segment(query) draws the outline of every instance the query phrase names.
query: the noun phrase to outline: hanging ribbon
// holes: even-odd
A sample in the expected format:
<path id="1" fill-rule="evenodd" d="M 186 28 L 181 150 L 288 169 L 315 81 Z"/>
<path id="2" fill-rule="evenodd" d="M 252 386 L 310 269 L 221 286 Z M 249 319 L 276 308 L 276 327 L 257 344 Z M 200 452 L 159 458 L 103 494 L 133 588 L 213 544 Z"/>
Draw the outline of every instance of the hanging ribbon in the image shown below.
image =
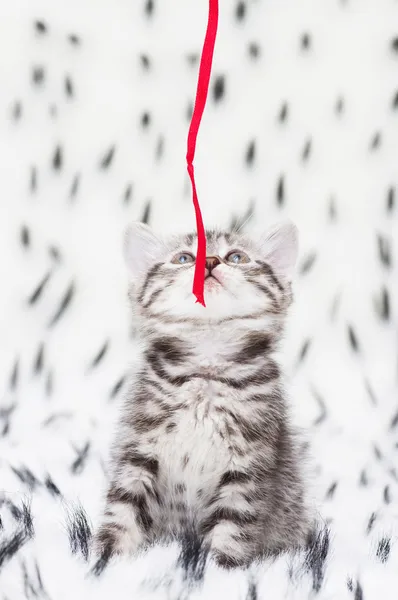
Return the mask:
<path id="1" fill-rule="evenodd" d="M 187 168 L 192 185 L 193 197 L 193 202 L 195 210 L 198 241 L 193 288 L 193 293 L 196 297 L 196 301 L 205 306 L 204 295 L 204 287 L 206 252 L 206 239 L 204 227 L 196 189 L 193 161 L 195 154 L 197 136 L 207 99 L 210 78 L 215 44 L 218 25 L 218 0 L 209 0 L 209 10 L 207 30 L 202 53 L 199 72 L 195 105 L 188 135 L 187 154 L 186 158 L 187 162 Z"/>

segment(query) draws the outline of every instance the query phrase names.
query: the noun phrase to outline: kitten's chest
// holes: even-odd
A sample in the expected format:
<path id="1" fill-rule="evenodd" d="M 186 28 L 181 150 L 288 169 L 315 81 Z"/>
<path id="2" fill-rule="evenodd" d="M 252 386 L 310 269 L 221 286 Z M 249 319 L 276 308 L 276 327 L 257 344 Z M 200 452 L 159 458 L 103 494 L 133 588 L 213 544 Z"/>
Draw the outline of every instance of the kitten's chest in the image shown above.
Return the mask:
<path id="1" fill-rule="evenodd" d="M 161 451 L 162 460 L 168 478 L 174 482 L 185 480 L 192 488 L 199 488 L 211 484 L 236 462 L 239 438 L 239 432 L 230 423 L 231 417 L 227 409 L 227 399 L 220 388 L 213 382 L 203 382 L 197 381 L 192 383 L 188 399 L 185 391 L 185 398 L 181 398 L 183 406 L 173 418 L 174 426 L 171 433 L 163 439 Z"/>

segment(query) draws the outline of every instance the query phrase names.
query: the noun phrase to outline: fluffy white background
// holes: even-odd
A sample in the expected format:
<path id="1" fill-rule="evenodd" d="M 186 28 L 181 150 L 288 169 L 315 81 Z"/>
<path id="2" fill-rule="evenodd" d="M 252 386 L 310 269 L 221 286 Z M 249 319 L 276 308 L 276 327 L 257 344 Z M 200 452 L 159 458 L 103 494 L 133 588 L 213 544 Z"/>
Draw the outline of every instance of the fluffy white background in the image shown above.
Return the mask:
<path id="1" fill-rule="evenodd" d="M 200 53 L 208 14 L 206 0 L 153 0 L 153 11 L 145 11 L 148 0 L 18 0 L 0 5 L 0 284 L 0 492 L 16 504 L 30 496 L 37 535 L 0 569 L 0 597 L 16 600 L 34 597 L 23 573 L 38 564 L 48 598 L 188 598 L 175 563 L 177 551 L 156 549 L 133 564 L 115 565 L 98 581 L 85 578 L 87 564 L 71 555 L 65 530 L 64 507 L 43 484 L 48 473 L 68 502 L 80 502 L 96 524 L 105 477 L 104 463 L 124 385 L 112 396 L 113 387 L 125 376 L 136 352 L 129 325 L 125 272 L 121 255 L 121 234 L 128 221 L 141 218 L 149 201 L 151 225 L 166 231 L 194 229 L 194 217 L 185 163 L 188 112 L 194 98 L 198 65 L 189 58 Z M 331 523 L 332 541 L 319 598 L 396 598 L 398 587 L 397 433 L 390 425 L 397 411 L 397 272 L 395 260 L 398 235 L 396 199 L 398 131 L 397 29 L 398 3 L 393 0 L 220 0 L 220 24 L 214 63 L 213 84 L 200 133 L 195 164 L 199 195 L 205 223 L 223 225 L 255 208 L 247 227 L 263 227 L 289 216 L 300 228 L 301 250 L 296 287 L 296 300 L 287 334 L 285 356 L 295 420 L 307 430 L 314 457 L 312 496 L 323 520 Z M 286 558 L 255 573 L 257 598 L 310 598 L 312 578 L 288 581 Z M 192 598 L 255 598 L 246 573 L 225 574 L 209 565 L 203 588 L 192 592 Z M 0 507 L 4 525 L 3 542 L 15 527 L 4 502 Z M 376 554 L 382 536 L 389 539 L 390 553 L 384 564 Z M 12 469 L 28 468 L 38 480 L 31 488 Z M 68 290 L 73 295 L 60 320 L 50 324 Z M 46 274 L 50 275 L 41 295 L 33 305 L 28 300 Z M 214 82 L 224 76 L 224 96 L 215 102 Z M 81 470 L 72 466 L 88 443 Z M 391 262 L 380 260 L 380 238 Z M 105 353 L 97 366 L 91 364 L 106 343 Z M 377 514 L 371 533 L 366 532 L 372 513 Z M 149 56 L 150 69 L 144 68 L 141 55 Z M 245 160 L 254 141 L 253 161 Z M 357 340 L 357 351 L 350 342 L 350 330 Z M 46 25 L 45 33 L 34 25 L 38 20 Z M 166 576 L 159 587 L 154 584 L 163 572 Z M 142 126 L 143 114 L 149 114 L 148 126 Z M 258 49 L 256 58 L 249 49 L 254 43 Z M 38 597 L 46 597 L 35 582 Z M 325 419 L 317 423 L 325 405 Z M 346 586 L 351 576 L 353 592 Z"/>

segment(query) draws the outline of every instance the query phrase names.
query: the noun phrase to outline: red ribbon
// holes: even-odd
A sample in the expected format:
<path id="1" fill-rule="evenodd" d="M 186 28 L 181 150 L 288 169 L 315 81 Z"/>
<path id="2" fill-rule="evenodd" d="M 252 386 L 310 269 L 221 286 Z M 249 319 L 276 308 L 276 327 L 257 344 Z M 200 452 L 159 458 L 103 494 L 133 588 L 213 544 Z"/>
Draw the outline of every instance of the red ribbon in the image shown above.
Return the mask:
<path id="1" fill-rule="evenodd" d="M 209 12 L 207 29 L 201 58 L 198 81 L 195 105 L 188 134 L 187 155 L 187 169 L 192 183 L 193 201 L 196 217 L 198 240 L 197 252 L 193 288 L 193 293 L 196 297 L 198 302 L 205 306 L 204 295 L 204 286 L 206 251 L 206 239 L 201 212 L 198 200 L 194 174 L 194 168 L 193 163 L 195 152 L 197 136 L 207 98 L 213 57 L 218 24 L 218 0 L 209 0 Z"/>

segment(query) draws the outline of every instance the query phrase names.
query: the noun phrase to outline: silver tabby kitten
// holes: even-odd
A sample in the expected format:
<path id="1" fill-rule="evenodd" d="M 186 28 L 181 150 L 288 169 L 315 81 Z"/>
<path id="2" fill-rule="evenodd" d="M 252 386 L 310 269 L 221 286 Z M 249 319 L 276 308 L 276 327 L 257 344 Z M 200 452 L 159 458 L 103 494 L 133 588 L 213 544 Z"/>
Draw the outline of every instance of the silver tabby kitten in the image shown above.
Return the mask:
<path id="1" fill-rule="evenodd" d="M 287 310 L 292 301 L 291 278 L 297 254 L 297 233 L 294 225 L 286 223 L 255 239 L 239 233 L 207 232 L 207 252 L 205 290 L 206 308 L 196 303 L 192 293 L 196 243 L 196 235 L 162 239 L 143 224 L 133 224 L 126 235 L 125 254 L 131 273 L 130 297 L 142 340 L 142 358 L 123 408 L 113 450 L 113 467 L 102 524 L 96 536 L 96 548 L 108 555 L 135 551 L 157 539 L 174 536 L 193 528 L 218 564 L 227 567 L 245 565 L 261 554 L 270 554 L 299 545 L 306 539 L 308 523 L 298 452 L 289 422 L 279 366 L 275 358 Z"/>

